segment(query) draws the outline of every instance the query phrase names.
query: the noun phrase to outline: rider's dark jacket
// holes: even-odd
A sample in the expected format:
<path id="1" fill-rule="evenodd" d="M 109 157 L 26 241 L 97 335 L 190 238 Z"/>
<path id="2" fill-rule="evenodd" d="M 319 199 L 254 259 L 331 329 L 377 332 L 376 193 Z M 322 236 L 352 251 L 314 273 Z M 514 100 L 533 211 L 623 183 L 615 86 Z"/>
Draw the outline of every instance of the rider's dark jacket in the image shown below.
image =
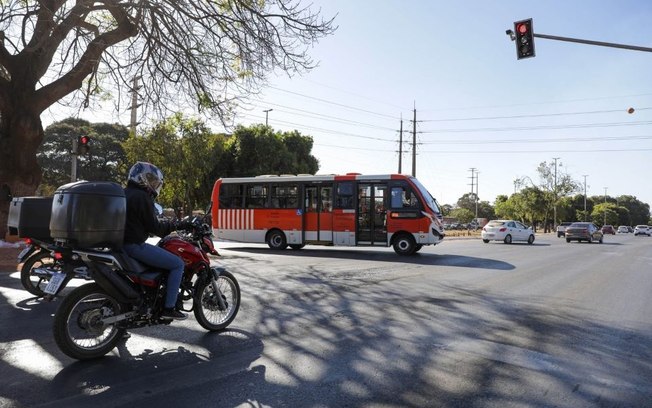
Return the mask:
<path id="1" fill-rule="evenodd" d="M 176 228 L 171 222 L 161 221 L 156 216 L 153 197 L 149 192 L 135 183 L 129 182 L 125 189 L 126 203 L 126 220 L 124 238 L 124 244 L 142 244 L 152 235 L 163 237 L 167 235 Z"/>

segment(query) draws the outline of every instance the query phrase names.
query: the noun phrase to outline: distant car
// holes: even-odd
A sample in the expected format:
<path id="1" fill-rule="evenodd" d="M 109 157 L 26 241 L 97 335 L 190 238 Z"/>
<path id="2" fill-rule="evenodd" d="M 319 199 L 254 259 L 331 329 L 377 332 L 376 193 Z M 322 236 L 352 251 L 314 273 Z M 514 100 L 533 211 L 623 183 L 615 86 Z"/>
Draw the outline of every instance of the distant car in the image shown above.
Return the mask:
<path id="1" fill-rule="evenodd" d="M 601 229 L 602 233 L 606 235 L 607 234 L 615 235 L 617 233 L 612 225 L 604 225 Z"/>
<path id="2" fill-rule="evenodd" d="M 558 225 L 556 230 L 558 238 L 564 236 L 565 236 L 565 232 L 566 228 L 572 224 L 572 222 L 563 222 Z"/>
<path id="3" fill-rule="evenodd" d="M 628 233 L 630 232 L 630 228 L 626 226 L 619 226 L 617 230 L 617 233 Z"/>
<path id="4" fill-rule="evenodd" d="M 532 229 L 515 220 L 491 220 L 482 228 L 481 237 L 484 243 L 488 243 L 491 241 L 502 241 L 506 244 L 510 244 L 514 241 L 525 241 L 529 244 L 533 243 L 535 239 Z"/>
<path id="5" fill-rule="evenodd" d="M 565 233 L 566 242 L 568 243 L 574 240 L 580 242 L 584 240 L 590 243 L 597 240 L 601 245 L 603 242 L 603 234 L 601 230 L 594 224 L 589 222 L 576 222 L 567 227 Z"/>
<path id="6" fill-rule="evenodd" d="M 650 236 L 650 231 L 647 225 L 637 225 L 634 229 L 634 234 L 635 236 L 642 235 Z"/>

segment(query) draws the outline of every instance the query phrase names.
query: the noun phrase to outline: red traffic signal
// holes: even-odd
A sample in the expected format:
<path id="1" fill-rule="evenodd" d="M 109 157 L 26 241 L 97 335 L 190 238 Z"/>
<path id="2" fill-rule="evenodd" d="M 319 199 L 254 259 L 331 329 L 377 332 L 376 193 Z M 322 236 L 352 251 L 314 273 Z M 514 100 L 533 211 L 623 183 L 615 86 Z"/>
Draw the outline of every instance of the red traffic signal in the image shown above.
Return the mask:
<path id="1" fill-rule="evenodd" d="M 81 136 L 78 138 L 77 149 L 77 154 L 80 155 L 84 155 L 88 153 L 90 149 L 90 143 L 91 139 L 89 136 L 83 135 L 85 136 Z"/>
<path id="2" fill-rule="evenodd" d="M 535 56 L 533 25 L 532 19 L 525 20 L 514 22 L 515 40 L 516 43 L 517 59 L 529 58 Z"/>

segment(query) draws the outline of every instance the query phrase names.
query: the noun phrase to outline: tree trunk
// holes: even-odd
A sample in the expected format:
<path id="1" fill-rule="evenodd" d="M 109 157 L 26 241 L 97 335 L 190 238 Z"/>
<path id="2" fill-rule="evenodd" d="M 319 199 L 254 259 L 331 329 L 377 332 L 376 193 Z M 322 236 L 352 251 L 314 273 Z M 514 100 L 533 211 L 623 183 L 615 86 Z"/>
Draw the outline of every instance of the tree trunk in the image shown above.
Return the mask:
<path id="1" fill-rule="evenodd" d="M 9 112 L 1 111 L 0 124 L 0 239 L 4 239 L 7 229 L 9 206 L 12 197 L 17 197 L 34 195 L 42 177 L 42 172 L 36 160 L 36 153 L 43 139 L 44 134 L 39 114 L 30 111 L 19 106 L 13 106 Z"/>

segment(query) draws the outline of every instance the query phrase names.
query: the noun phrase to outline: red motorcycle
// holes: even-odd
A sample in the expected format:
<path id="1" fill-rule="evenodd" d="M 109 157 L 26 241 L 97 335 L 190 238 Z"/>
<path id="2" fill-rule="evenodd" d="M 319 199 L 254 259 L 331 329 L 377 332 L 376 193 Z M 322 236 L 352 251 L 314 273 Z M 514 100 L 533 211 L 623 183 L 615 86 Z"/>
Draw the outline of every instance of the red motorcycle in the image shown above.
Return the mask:
<path id="1" fill-rule="evenodd" d="M 94 281 L 75 288 L 64 298 L 55 315 L 53 328 L 55 341 L 62 352 L 75 359 L 84 360 L 102 357 L 113 349 L 128 329 L 163 324 L 170 324 L 172 320 L 161 316 L 166 293 L 167 272 L 155 269 L 139 262 L 118 250 L 84 250 L 59 247 L 58 255 L 65 263 L 81 261 L 87 266 Z M 220 267 L 211 266 L 208 254 L 219 255 L 214 247 L 210 226 L 195 219 L 191 231 L 173 233 L 159 241 L 159 246 L 181 257 L 186 264 L 178 298 L 177 308 L 187 312 L 192 312 L 200 325 L 210 331 L 224 330 L 234 320 L 239 310 L 241 297 L 239 285 L 234 275 Z M 54 294 L 58 293 L 71 277 L 61 274 L 51 279 L 46 292 Z"/>

